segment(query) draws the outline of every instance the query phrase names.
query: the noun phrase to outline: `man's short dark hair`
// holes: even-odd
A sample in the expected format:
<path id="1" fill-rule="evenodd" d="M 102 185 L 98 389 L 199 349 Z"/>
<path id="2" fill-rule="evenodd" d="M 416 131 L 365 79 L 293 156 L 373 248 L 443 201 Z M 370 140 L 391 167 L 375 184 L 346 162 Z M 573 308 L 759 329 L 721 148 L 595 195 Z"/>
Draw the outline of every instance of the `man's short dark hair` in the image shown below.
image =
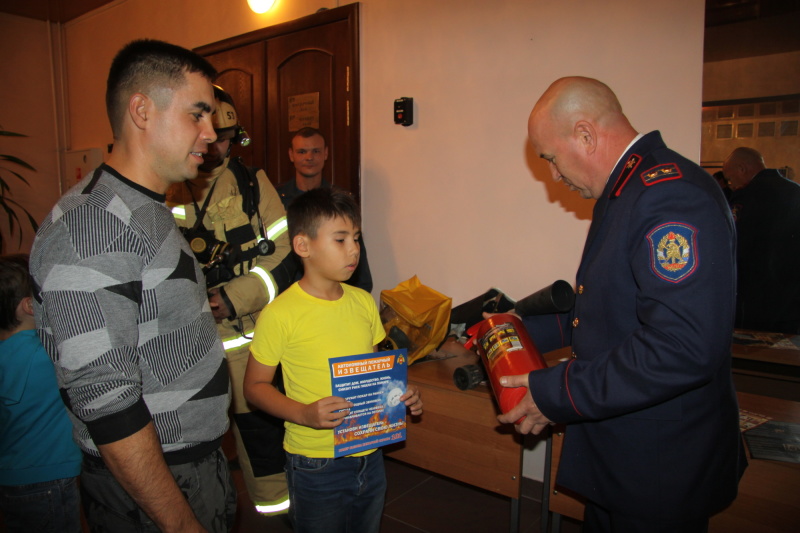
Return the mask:
<path id="1" fill-rule="evenodd" d="M 297 137 L 309 138 L 317 135 L 322 137 L 324 144 L 327 145 L 327 142 L 325 137 L 319 129 L 311 127 L 304 127 L 299 130 L 291 137 L 290 142 L 290 147 L 293 140 Z"/>
<path id="2" fill-rule="evenodd" d="M 143 39 L 131 42 L 120 50 L 112 62 L 107 81 L 106 100 L 107 112 L 115 139 L 119 138 L 123 122 L 123 118 L 131 95 L 138 92 L 149 95 L 156 89 L 181 87 L 185 82 L 185 74 L 198 72 L 211 81 L 216 77 L 217 71 L 207 60 L 193 52 L 182 47 L 158 40 Z"/>
<path id="3" fill-rule="evenodd" d="M 326 221 L 339 217 L 352 222 L 358 229 L 361 225 L 361 218 L 359 208 L 351 194 L 341 189 L 332 187 L 313 189 L 297 197 L 290 205 L 287 212 L 287 218 L 290 241 L 298 234 L 304 234 L 316 239 L 318 228 Z"/>
<path id="4" fill-rule="evenodd" d="M 33 282 L 29 273 L 28 258 L 27 254 L 0 255 L 0 330 L 10 331 L 21 323 L 16 316 L 16 309 L 23 298 L 33 295 Z"/>

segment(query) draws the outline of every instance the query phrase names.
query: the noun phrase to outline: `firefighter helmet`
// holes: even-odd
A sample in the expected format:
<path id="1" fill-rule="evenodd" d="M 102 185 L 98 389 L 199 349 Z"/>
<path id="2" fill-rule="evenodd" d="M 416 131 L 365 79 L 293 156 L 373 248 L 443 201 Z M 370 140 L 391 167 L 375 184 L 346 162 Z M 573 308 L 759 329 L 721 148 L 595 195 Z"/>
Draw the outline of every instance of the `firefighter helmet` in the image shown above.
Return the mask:
<path id="1" fill-rule="evenodd" d="M 238 114 L 235 108 L 232 96 L 220 87 L 215 85 L 214 91 L 216 102 L 216 110 L 213 115 L 212 119 L 214 128 L 218 135 L 231 131 L 233 131 L 232 144 L 238 144 L 244 147 L 249 145 L 251 140 L 246 132 L 239 123 Z"/>

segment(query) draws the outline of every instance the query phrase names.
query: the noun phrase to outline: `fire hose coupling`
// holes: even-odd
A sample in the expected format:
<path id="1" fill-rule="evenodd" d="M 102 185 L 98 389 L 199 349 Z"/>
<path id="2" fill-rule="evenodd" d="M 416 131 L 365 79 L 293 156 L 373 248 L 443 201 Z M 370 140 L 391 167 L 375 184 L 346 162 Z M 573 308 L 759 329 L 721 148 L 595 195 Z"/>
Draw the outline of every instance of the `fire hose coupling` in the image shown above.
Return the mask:
<path id="1" fill-rule="evenodd" d="M 453 375 L 454 383 L 459 390 L 469 390 L 474 388 L 486 379 L 482 366 L 474 364 L 466 365 L 456 368 Z"/>

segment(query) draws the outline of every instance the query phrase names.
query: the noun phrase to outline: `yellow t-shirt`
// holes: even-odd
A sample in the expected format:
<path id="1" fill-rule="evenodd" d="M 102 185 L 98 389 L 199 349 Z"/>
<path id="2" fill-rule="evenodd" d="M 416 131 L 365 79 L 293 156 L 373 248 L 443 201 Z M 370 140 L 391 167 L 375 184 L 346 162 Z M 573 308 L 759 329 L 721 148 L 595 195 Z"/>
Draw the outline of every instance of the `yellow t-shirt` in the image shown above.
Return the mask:
<path id="1" fill-rule="evenodd" d="M 374 299 L 367 291 L 342 283 L 344 292 L 341 298 L 335 301 L 324 300 L 311 296 L 295 283 L 264 308 L 257 321 L 253 341 L 250 347 L 252 355 L 258 362 L 270 366 L 281 364 L 287 397 L 307 405 L 332 394 L 329 358 L 370 353 L 386 337 Z M 286 421 L 284 447 L 288 452 L 316 458 L 333 457 L 334 444 L 333 431 L 329 429 L 315 429 Z M 354 454 L 363 456 L 371 451 Z"/>

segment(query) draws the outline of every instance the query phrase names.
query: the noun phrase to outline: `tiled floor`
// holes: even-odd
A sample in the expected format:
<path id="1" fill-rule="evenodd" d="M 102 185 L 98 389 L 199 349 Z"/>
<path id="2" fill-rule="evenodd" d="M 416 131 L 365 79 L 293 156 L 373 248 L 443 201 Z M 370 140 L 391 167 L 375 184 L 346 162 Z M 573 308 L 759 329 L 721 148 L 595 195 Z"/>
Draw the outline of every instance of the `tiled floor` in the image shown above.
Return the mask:
<path id="1" fill-rule="evenodd" d="M 490 533 L 510 531 L 510 499 L 469 486 L 404 464 L 387 458 L 386 465 L 388 488 L 381 533 Z M 257 514 L 248 503 L 240 471 L 234 471 L 234 478 L 240 492 L 238 517 L 234 533 L 289 533 L 293 531 L 284 517 L 264 517 Z M 524 494 L 520 502 L 520 533 L 540 532 L 541 503 L 529 494 Z M 577 523 L 564 519 L 561 528 L 562 533 L 579 533 L 581 528 Z M 536 493 L 535 487 L 526 487 L 523 492 Z"/>

